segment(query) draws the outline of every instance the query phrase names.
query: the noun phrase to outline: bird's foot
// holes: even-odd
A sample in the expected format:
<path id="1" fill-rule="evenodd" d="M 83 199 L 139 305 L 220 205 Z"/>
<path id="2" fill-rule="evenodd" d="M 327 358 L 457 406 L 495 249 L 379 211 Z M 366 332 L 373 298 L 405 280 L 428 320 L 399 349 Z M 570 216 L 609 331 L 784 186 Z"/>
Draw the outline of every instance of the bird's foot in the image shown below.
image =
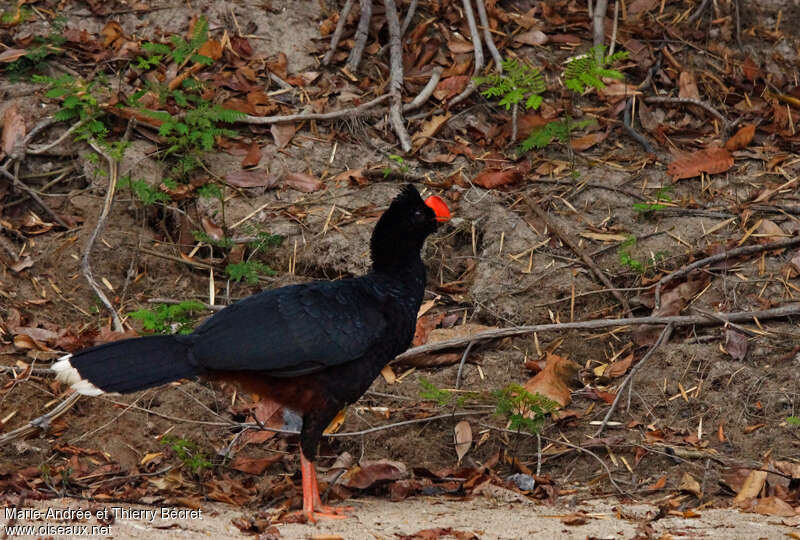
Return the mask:
<path id="1" fill-rule="evenodd" d="M 322 505 L 311 510 L 302 510 L 308 522 L 315 523 L 319 519 L 345 519 L 349 517 L 346 513 L 348 511 L 352 511 L 352 507 L 335 507 L 324 505 Z"/>

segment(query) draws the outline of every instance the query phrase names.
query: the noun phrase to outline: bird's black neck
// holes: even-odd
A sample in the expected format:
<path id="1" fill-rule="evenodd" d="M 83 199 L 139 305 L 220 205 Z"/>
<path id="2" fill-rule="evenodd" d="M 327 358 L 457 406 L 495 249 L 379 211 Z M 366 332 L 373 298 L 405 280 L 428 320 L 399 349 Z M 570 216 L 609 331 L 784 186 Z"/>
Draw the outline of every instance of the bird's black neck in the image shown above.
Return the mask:
<path id="1" fill-rule="evenodd" d="M 371 274 L 381 276 L 381 279 L 396 284 L 392 286 L 403 290 L 405 295 L 415 299 L 419 298 L 420 303 L 423 294 L 426 278 L 426 269 L 418 253 L 416 257 L 412 258 L 396 265 L 383 265 L 374 263 Z"/>
<path id="2" fill-rule="evenodd" d="M 374 271 L 386 273 L 390 273 L 395 272 L 404 274 L 408 272 L 410 267 L 420 267 L 424 276 L 424 266 L 422 263 L 420 253 L 424 239 L 420 241 L 412 238 L 392 238 L 392 239 L 376 242 L 372 242 L 371 251 L 372 267 Z"/>

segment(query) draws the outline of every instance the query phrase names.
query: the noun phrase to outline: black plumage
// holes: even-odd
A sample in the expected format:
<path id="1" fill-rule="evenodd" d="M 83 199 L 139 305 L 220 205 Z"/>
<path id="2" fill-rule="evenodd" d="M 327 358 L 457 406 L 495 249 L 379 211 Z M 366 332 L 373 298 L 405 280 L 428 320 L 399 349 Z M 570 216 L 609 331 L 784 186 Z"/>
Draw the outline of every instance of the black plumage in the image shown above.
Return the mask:
<path id="1" fill-rule="evenodd" d="M 189 335 L 143 337 L 106 344 L 67 356 L 54 366 L 62 378 L 84 393 L 128 392 L 156 386 L 179 378 L 198 375 L 217 380 L 237 381 L 247 388 L 302 413 L 301 447 L 304 483 L 304 511 L 311 520 L 321 507 L 312 463 L 323 431 L 342 407 L 355 401 L 365 392 L 384 366 L 410 345 L 424 291 L 425 270 L 420 253 L 426 237 L 437 229 L 437 222 L 449 218 L 449 210 L 437 196 L 424 201 L 413 186 L 406 185 L 377 222 L 370 243 L 372 270 L 364 276 L 336 281 L 314 282 L 265 291 L 247 298 L 213 315 Z"/>

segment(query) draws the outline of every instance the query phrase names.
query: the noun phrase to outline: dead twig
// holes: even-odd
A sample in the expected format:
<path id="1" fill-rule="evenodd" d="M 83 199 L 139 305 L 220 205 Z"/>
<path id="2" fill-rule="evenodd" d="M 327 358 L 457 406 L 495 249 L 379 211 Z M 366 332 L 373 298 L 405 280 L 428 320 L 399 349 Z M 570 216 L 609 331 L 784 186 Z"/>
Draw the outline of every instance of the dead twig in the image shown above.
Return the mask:
<path id="1" fill-rule="evenodd" d="M 536 215 L 546 223 L 548 228 L 576 253 L 592 271 L 595 275 L 611 292 L 620 303 L 626 315 L 631 316 L 632 312 L 629 304 L 627 300 L 614 286 L 605 274 L 587 254 L 564 232 L 554 222 L 537 204 L 525 198 L 526 202 Z"/>
<path id="2" fill-rule="evenodd" d="M 87 122 L 88 118 L 78 122 L 73 125 L 54 141 L 35 147 L 28 148 L 26 151 L 27 154 L 39 155 L 44 153 L 56 146 L 62 142 L 79 128 Z"/>
<path id="3" fill-rule="evenodd" d="M 595 453 L 587 449 L 575 444 L 567 442 L 562 439 L 552 439 L 539 434 L 535 434 L 502 428 L 479 422 L 480 426 L 493 430 L 501 432 L 529 437 L 536 437 L 552 443 L 566 446 L 589 455 L 599 462 L 605 471 L 611 484 L 620 494 L 628 496 L 630 495 L 620 488 L 614 480 L 610 469 L 600 457 Z"/>
<path id="4" fill-rule="evenodd" d="M 598 47 L 604 45 L 605 35 L 604 21 L 607 10 L 607 0 L 597 0 L 594 6 L 592 15 L 593 33 L 593 46 Z M 597 49 L 597 54 L 602 57 L 603 52 Z"/>
<path id="5" fill-rule="evenodd" d="M 475 342 L 470 342 L 464 352 L 461 359 L 457 373 L 456 381 L 455 388 L 457 391 L 460 387 L 462 372 L 464 366 L 467 358 Z"/>
<path id="6" fill-rule="evenodd" d="M 403 22 L 401 29 L 401 35 L 405 35 L 406 32 L 409 26 L 417 8 L 418 0 L 411 0 L 411 1 L 407 9 L 406 15 Z"/>
<path id="7" fill-rule="evenodd" d="M 800 245 L 800 236 L 768 244 L 758 245 L 746 246 L 724 251 L 720 253 L 698 260 L 660 279 L 655 288 L 655 309 L 660 308 L 661 294 L 662 288 L 669 282 L 686 275 L 697 268 L 725 260 L 731 257 L 781 249 Z"/>
<path id="8" fill-rule="evenodd" d="M 486 10 L 484 3 L 485 0 L 475 0 L 480 22 L 482 26 L 484 36 L 484 40 L 494 60 L 496 65 L 495 69 L 500 73 L 503 73 L 502 58 L 494 42 L 490 27 Z"/>
<path id="9" fill-rule="evenodd" d="M 322 63 L 324 65 L 328 65 L 331 61 L 337 47 L 346 22 L 346 20 L 351 10 L 353 4 L 353 0 L 347 0 L 340 13 L 336 28 L 331 38 L 330 46 L 328 51 L 323 58 Z"/>
<path id="10" fill-rule="evenodd" d="M 263 117 L 247 115 L 236 120 L 239 122 L 248 124 L 263 125 L 285 122 L 311 120 L 327 120 L 359 116 L 364 114 L 370 109 L 386 101 L 391 95 L 385 94 L 353 108 L 346 109 L 324 113 L 303 113 L 288 115 L 282 115 Z"/>
<path id="11" fill-rule="evenodd" d="M 648 154 L 655 154 L 655 150 L 644 136 L 634 129 L 632 123 L 632 109 L 634 98 L 631 97 L 626 100 L 626 105 L 623 112 L 623 127 L 628 134 L 632 138 L 640 144 Z"/>
<path id="12" fill-rule="evenodd" d="M 368 37 L 372 11 L 372 0 L 360 0 L 360 18 L 358 26 L 355 33 L 355 41 L 350 53 L 347 64 L 348 69 L 352 72 L 357 71 Z"/>
<path id="13" fill-rule="evenodd" d="M 603 432 L 623 393 L 623 389 L 630 384 L 632 387 L 633 378 L 635 375 L 659 347 L 668 341 L 674 328 L 674 324 L 667 324 L 656 341 L 640 361 L 632 368 L 630 372 L 618 387 L 616 396 L 605 416 L 598 430 L 594 433 L 593 437 L 596 438 Z"/>
<path id="14" fill-rule="evenodd" d="M 473 76 L 465 89 L 457 96 L 452 99 L 449 103 L 451 107 L 461 102 L 471 95 L 477 87 L 473 79 L 479 75 L 484 66 L 484 56 L 482 43 L 471 5 L 470 0 L 461 0 L 470 31 L 470 37 L 473 45 L 474 53 L 474 63 Z"/>
<path id="15" fill-rule="evenodd" d="M 408 112 L 420 107 L 429 99 L 438 84 L 442 74 L 443 70 L 442 66 L 437 66 L 432 69 L 430 79 L 426 85 L 414 99 L 414 100 L 407 104 L 403 105 L 403 112 Z"/>
<path id="16" fill-rule="evenodd" d="M 0 448 L 6 444 L 25 437 L 39 430 L 46 430 L 51 425 L 52 421 L 58 418 L 70 409 L 80 398 L 80 394 L 74 392 L 55 407 L 51 411 L 32 420 L 27 424 L 0 436 Z"/>
<path id="17" fill-rule="evenodd" d="M 202 425 L 224 427 L 235 427 L 243 429 L 254 429 L 289 435 L 300 435 L 299 431 L 279 429 L 254 423 L 229 421 L 225 422 L 216 422 L 191 419 L 171 416 L 146 408 L 121 402 L 106 398 L 106 400 L 116 405 L 140 411 L 173 421 L 191 423 Z M 341 438 L 359 436 L 403 426 L 457 417 L 494 414 L 494 410 L 478 410 L 474 411 L 467 411 L 444 414 L 423 418 L 418 418 L 374 427 L 358 431 L 324 434 L 323 437 L 332 438 Z"/>
<path id="18" fill-rule="evenodd" d="M 0 167 L 0 174 L 11 180 L 14 185 L 23 191 L 35 201 L 36 201 L 45 212 L 64 229 L 71 229 L 41 198 L 34 190 L 18 179 L 19 162 L 17 161 L 9 160 L 5 166 Z M 13 162 L 15 165 L 15 174 L 11 174 L 6 167 Z"/>
<path id="19" fill-rule="evenodd" d="M 392 104 L 390 108 L 390 120 L 404 152 L 409 152 L 411 148 L 411 139 L 406 128 L 402 113 L 402 91 L 403 77 L 402 52 L 400 26 L 395 0 L 384 0 L 385 12 L 390 38 L 390 94 L 392 98 Z"/>
<path id="20" fill-rule="evenodd" d="M 694 23 L 702 16 L 706 9 L 709 3 L 709 0 L 703 0 L 699 7 L 695 11 L 687 20 L 687 23 L 690 25 Z"/>
<path id="21" fill-rule="evenodd" d="M 471 335 L 427 344 L 409 349 L 395 358 L 395 362 L 442 350 L 460 347 L 474 341 L 476 342 L 541 332 L 573 330 L 590 330 L 633 325 L 662 325 L 671 323 L 676 327 L 696 325 L 717 325 L 720 321 L 701 315 L 679 315 L 677 316 L 652 316 L 581 321 L 532 325 L 489 330 Z M 718 313 L 719 318 L 732 322 L 746 322 L 754 319 L 763 320 L 786 317 L 800 314 L 800 303 L 791 303 L 780 307 L 766 310 Z"/>
<path id="22" fill-rule="evenodd" d="M 95 226 L 84 248 L 81 260 L 81 271 L 89 284 L 111 315 L 115 331 L 124 332 L 121 318 L 105 294 L 96 283 L 93 277 L 90 259 L 92 249 L 97 238 L 105 226 L 106 221 L 113 202 L 118 176 L 118 162 L 104 150 L 94 141 L 90 139 L 89 144 L 94 150 L 105 158 L 109 166 L 108 183 L 106 195 L 102 209 Z"/>
<path id="23" fill-rule="evenodd" d="M 644 98 L 646 103 L 686 104 L 695 105 L 702 108 L 708 112 L 722 123 L 722 133 L 726 132 L 731 128 L 731 124 L 724 115 L 708 103 L 700 99 L 662 96 L 653 96 Z"/>

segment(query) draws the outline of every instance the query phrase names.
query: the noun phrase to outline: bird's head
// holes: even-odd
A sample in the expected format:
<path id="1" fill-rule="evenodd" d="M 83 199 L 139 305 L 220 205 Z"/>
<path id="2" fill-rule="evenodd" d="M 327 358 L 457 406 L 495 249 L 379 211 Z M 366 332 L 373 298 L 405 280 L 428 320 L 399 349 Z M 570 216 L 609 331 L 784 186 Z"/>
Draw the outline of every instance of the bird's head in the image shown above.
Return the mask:
<path id="1" fill-rule="evenodd" d="M 418 257 L 423 244 L 428 235 L 436 231 L 440 222 L 447 221 L 450 217 L 449 209 L 440 197 L 433 196 L 423 199 L 413 185 L 407 183 L 393 200 L 376 225 L 371 240 L 371 249 L 373 264 L 376 268 L 402 266 L 411 260 Z"/>

